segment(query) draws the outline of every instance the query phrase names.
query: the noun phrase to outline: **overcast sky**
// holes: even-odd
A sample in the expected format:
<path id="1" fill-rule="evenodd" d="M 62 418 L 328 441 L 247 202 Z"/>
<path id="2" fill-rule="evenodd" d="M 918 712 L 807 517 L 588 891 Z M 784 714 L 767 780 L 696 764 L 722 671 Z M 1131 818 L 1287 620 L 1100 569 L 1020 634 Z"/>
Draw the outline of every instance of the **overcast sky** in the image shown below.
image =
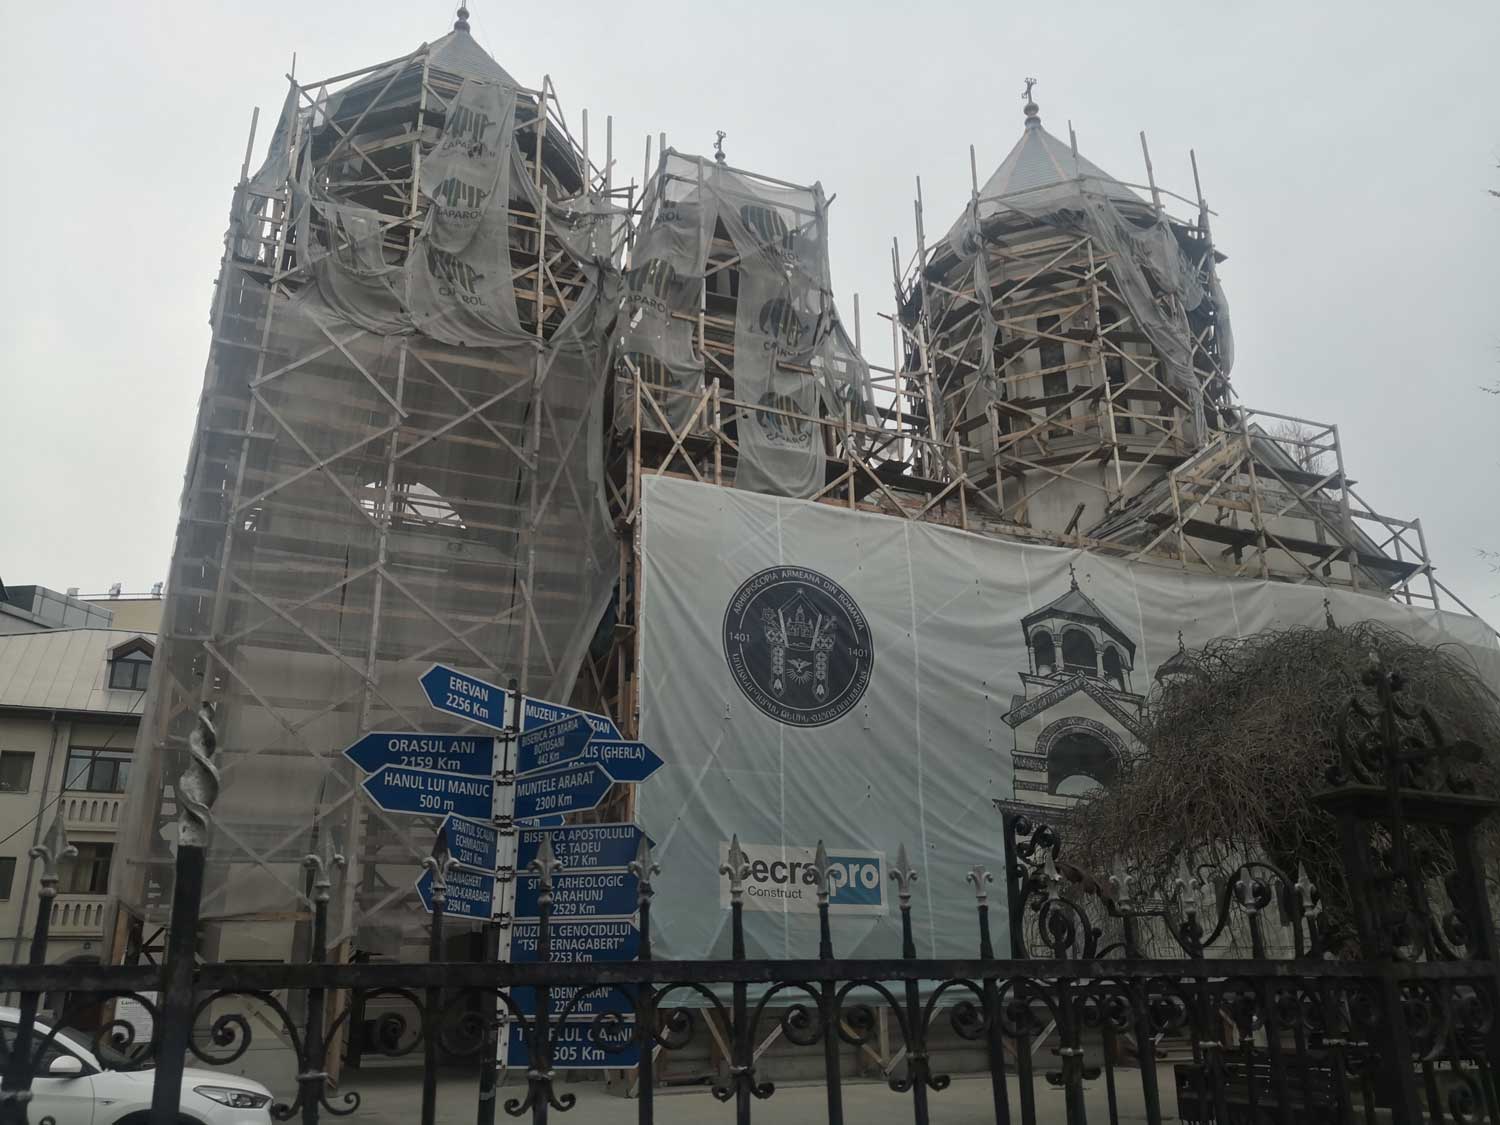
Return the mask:
<path id="1" fill-rule="evenodd" d="M 1190 196 L 1189 148 L 1196 149 L 1220 249 L 1238 350 L 1234 382 L 1244 403 L 1338 425 L 1359 495 L 1387 515 L 1421 518 L 1442 579 L 1493 623 L 1500 622 L 1500 579 L 1476 552 L 1500 547 L 1500 400 L 1477 389 L 1500 378 L 1500 201 L 1486 192 L 1500 186 L 1500 4 L 1320 3 L 797 3 L 524 5 L 475 0 L 471 20 L 477 40 L 525 85 L 551 75 L 571 125 L 588 106 L 595 142 L 613 114 L 619 178 L 640 178 L 647 132 L 686 152 L 707 152 L 720 128 L 732 163 L 837 193 L 830 220 L 835 288 L 847 320 L 859 291 L 867 353 L 889 364 L 890 238 L 912 249 L 914 178 L 921 175 L 931 230 L 943 231 L 967 200 L 971 142 L 984 178 L 1020 136 L 1023 78 L 1034 75 L 1044 125 L 1063 138 L 1072 119 L 1082 153 L 1123 181 L 1145 180 L 1137 132 L 1146 130 L 1159 182 Z M 262 150 L 295 52 L 298 78 L 309 80 L 395 57 L 450 30 L 453 8 L 436 2 L 22 4 L 6 3 L 0 82 L 11 140 L 0 195 L 7 220 L 0 308 L 0 574 L 7 582 L 138 590 L 166 577 L 181 483 L 207 348 L 209 299 L 252 106 L 262 107 Z"/>

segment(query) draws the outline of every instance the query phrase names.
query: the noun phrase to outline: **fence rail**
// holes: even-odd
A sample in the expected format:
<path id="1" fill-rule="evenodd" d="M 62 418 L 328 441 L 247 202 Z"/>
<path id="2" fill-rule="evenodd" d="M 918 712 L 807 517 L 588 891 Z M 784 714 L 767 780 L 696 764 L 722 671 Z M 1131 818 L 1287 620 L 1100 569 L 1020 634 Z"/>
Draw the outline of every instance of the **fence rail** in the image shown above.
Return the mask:
<path id="1" fill-rule="evenodd" d="M 1398 677 L 1372 673 L 1379 708 L 1351 704 L 1360 735 L 1341 746 L 1323 802 L 1339 821 L 1350 896 L 1335 912 L 1308 880 L 1252 859 L 1217 879 L 1185 878 L 1155 901 L 1138 896 L 1127 873 L 1099 881 L 1065 862 L 1057 830 L 1009 815 L 1000 877 L 980 866 L 966 875 L 974 910 L 973 958 L 918 958 L 910 918 L 914 873 L 902 848 L 893 865 L 902 932 L 901 957 L 840 959 L 829 915 L 830 866 L 821 848 L 815 862 L 819 947 L 800 960 L 746 956 L 742 901 L 750 867 L 736 840 L 721 871 L 730 886 L 732 956 L 715 960 L 655 960 L 650 926 L 657 868 L 644 841 L 637 859 L 640 954 L 633 962 L 561 963 L 550 960 L 552 890 L 560 867 L 546 841 L 532 869 L 541 883 L 537 963 L 441 963 L 448 855 L 441 835 L 428 862 L 435 876 L 429 962 L 392 964 L 329 963 L 326 946 L 328 904 L 343 861 L 331 852 L 306 858 L 314 913 L 308 964 L 196 964 L 195 936 L 205 833 L 217 788 L 212 709 L 201 712 L 190 768 L 178 785 L 183 811 L 173 921 L 162 966 L 46 965 L 51 908 L 40 911 L 28 965 L 0 967 L 0 987 L 22 995 L 4 1046 L 0 1125 L 28 1122 L 43 1058 L 65 1041 L 35 1022 L 42 993 L 66 994 L 58 1026 L 83 1007 L 128 998 L 150 1019 L 149 1033 L 117 1010 L 92 1039 L 99 1061 L 121 1070 L 155 1065 L 151 1122 L 178 1123 L 184 1060 L 227 1066 L 244 1056 L 257 1032 L 241 1009 L 254 1006 L 298 1056 L 272 1117 L 312 1123 L 359 1109 L 357 1091 L 333 1091 L 329 1075 L 356 1008 L 333 997 L 401 1002 L 377 1021 L 375 1051 L 423 1059 L 421 1120 L 435 1120 L 439 1054 L 482 1063 L 476 1120 L 483 1125 L 504 1113 L 542 1123 L 576 1103 L 556 1082 L 579 1043 L 637 1072 L 636 1120 L 654 1121 L 658 1061 L 707 1036 L 727 1058 L 711 1091 L 739 1123 L 781 1119 L 760 1055 L 770 1032 L 822 1058 L 823 1112 L 829 1122 L 844 1121 L 845 1048 L 868 1048 L 889 1021 L 900 1062 L 886 1067 L 886 1083 L 923 1125 L 951 1081 L 934 1052 L 958 1041 L 982 1057 L 988 1080 L 987 1110 L 996 1122 L 1162 1120 L 1206 1122 L 1500 1122 L 1500 963 L 1475 828 L 1497 803 L 1466 791 L 1460 766 L 1477 748 L 1444 743 L 1429 719 L 1401 707 Z M 516 1025 L 527 1054 L 524 1091 L 502 1101 L 496 1088 L 496 1043 Z M 69 851 L 60 821 L 38 848 L 44 902 L 56 898 L 57 864 Z M 1007 947 L 996 950 L 990 894 L 1004 894 Z M 1434 871 L 1433 841 L 1442 840 L 1452 863 Z M 1179 957 L 1142 957 L 1165 941 Z M 1427 744 L 1413 743 L 1411 722 L 1430 730 Z M 1037 1100 L 1051 1087 L 1062 1102 Z"/>

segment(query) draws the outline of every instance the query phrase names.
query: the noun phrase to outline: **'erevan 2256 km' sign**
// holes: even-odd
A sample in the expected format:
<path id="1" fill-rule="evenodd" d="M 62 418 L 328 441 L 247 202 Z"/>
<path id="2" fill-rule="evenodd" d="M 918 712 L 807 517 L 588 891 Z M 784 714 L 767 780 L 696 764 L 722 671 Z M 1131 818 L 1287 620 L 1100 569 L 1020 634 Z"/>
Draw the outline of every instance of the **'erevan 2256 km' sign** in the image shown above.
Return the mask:
<path id="1" fill-rule="evenodd" d="M 508 700 L 508 692 L 503 688 L 473 676 L 462 673 L 443 665 L 435 664 L 419 677 L 419 682 L 430 704 L 434 709 L 499 729 L 505 728 Z"/>

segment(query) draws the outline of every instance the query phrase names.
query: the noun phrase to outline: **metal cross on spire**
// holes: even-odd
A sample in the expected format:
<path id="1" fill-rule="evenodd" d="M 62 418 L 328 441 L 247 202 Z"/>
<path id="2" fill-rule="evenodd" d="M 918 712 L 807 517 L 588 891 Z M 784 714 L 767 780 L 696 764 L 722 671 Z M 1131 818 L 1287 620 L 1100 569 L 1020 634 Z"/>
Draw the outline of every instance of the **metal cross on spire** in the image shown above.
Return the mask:
<path id="1" fill-rule="evenodd" d="M 1023 95 L 1025 101 L 1023 109 L 1027 126 L 1040 123 L 1039 114 L 1039 109 L 1033 97 L 1033 88 L 1037 81 L 1034 77 L 1028 77 L 1025 81 L 1025 88 Z"/>

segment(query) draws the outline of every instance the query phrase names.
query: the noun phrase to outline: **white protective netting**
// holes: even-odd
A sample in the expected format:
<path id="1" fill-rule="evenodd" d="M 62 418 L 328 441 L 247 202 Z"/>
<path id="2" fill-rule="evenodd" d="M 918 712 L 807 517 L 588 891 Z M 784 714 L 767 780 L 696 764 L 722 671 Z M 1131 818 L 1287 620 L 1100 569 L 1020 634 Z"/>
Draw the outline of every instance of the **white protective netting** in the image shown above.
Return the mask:
<path id="1" fill-rule="evenodd" d="M 666 151 L 649 186 L 625 284 L 613 347 L 622 388 L 621 413 L 631 410 L 630 379 L 638 373 L 653 402 L 642 406 L 642 424 L 702 430 L 707 420 L 700 404 L 706 380 L 719 379 L 734 406 L 724 421 L 724 431 L 736 441 L 735 487 L 786 496 L 810 497 L 825 486 L 825 436 L 814 418 L 842 417 L 847 404 L 862 422 L 872 409 L 869 374 L 838 318 L 829 277 L 827 203 L 820 185 L 802 187 L 780 184 L 709 159 Z"/>
<path id="2" fill-rule="evenodd" d="M 416 677 L 439 661 L 503 684 L 514 676 L 531 693 L 566 700 L 617 576 L 617 551 L 605 507 L 602 476 L 603 332 L 614 310 L 623 219 L 537 92 L 519 89 L 478 49 L 454 50 L 453 37 L 333 92 L 293 88 L 263 167 L 238 193 L 214 310 L 215 329 L 187 473 L 163 626 L 113 887 L 135 917 L 160 921 L 170 900 L 175 828 L 173 790 L 199 700 L 217 704 L 222 788 L 213 816 L 204 917 L 250 924 L 210 929 L 210 956 L 288 957 L 288 922 L 309 909 L 302 856 L 333 841 L 350 861 L 331 917 L 331 937 L 372 953 L 392 953 L 424 920 L 412 889 L 437 822 L 376 810 L 341 751 L 369 730 L 459 731 L 466 728 L 428 708 Z"/>

